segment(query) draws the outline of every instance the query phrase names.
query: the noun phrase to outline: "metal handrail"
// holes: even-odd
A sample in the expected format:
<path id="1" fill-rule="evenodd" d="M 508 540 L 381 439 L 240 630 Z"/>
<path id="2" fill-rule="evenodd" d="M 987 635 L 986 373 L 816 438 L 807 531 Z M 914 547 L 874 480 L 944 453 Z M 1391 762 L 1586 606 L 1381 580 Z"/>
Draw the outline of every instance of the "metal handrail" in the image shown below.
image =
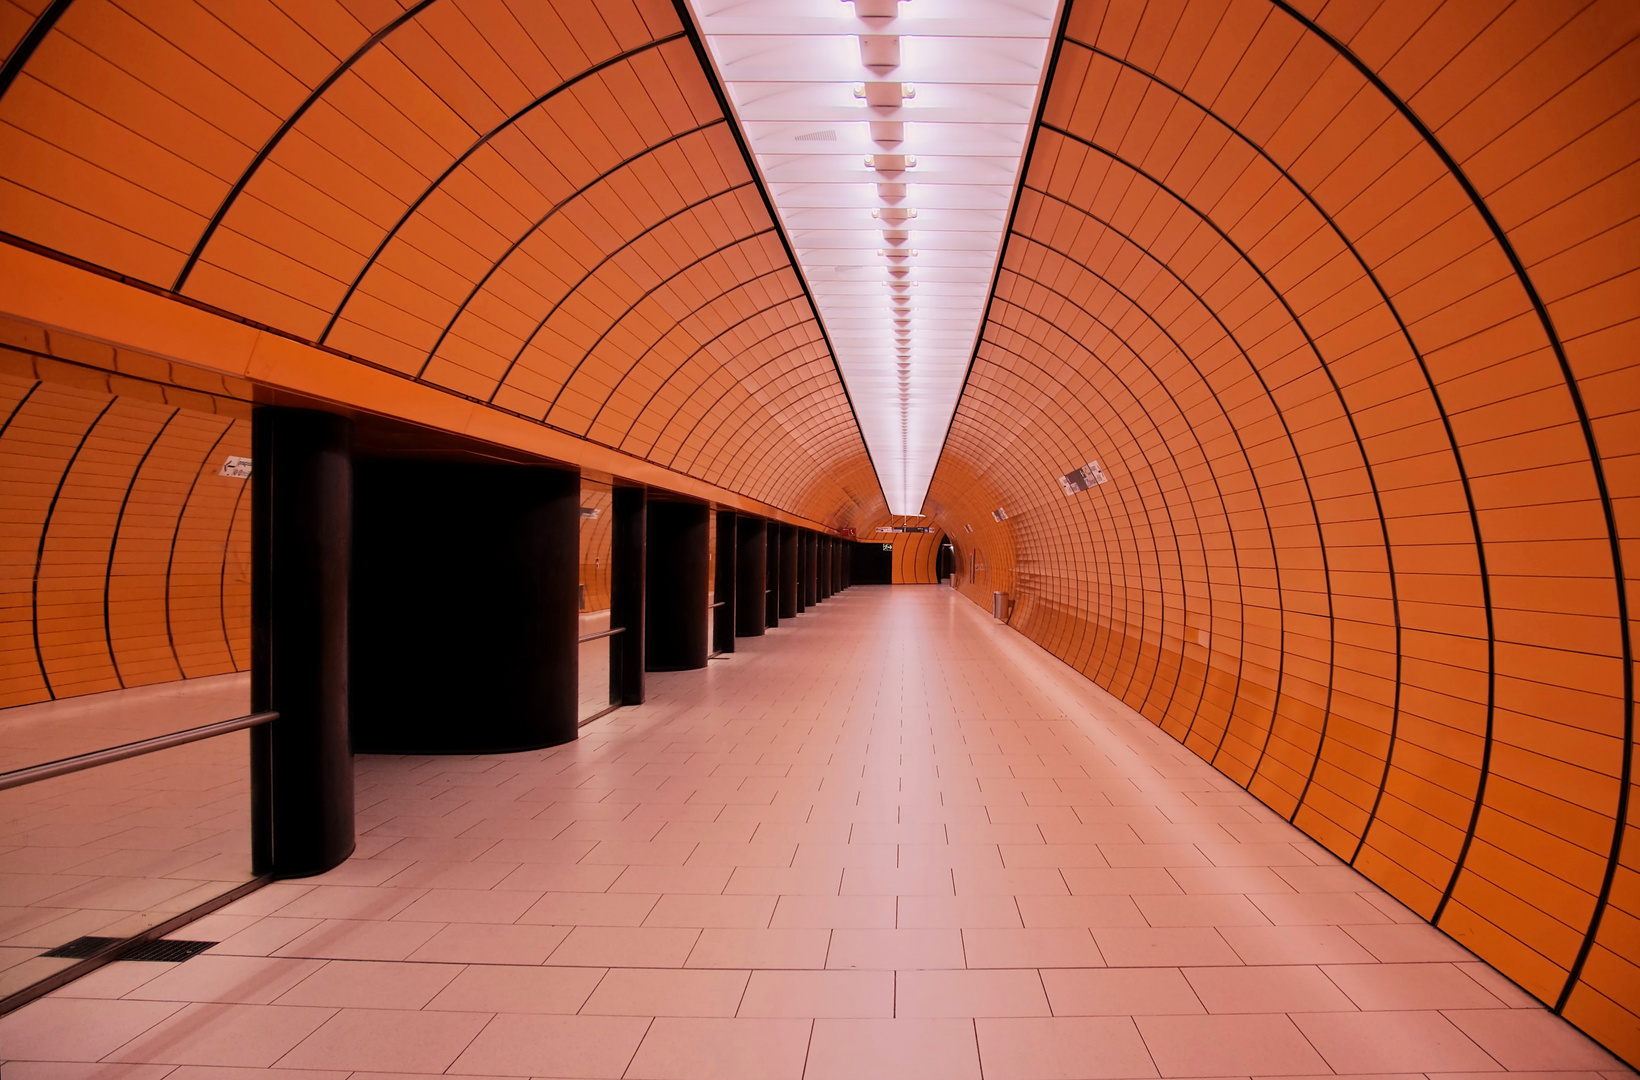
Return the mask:
<path id="1" fill-rule="evenodd" d="M 584 643 L 600 639 L 614 636 L 625 632 L 626 627 L 618 627 L 604 631 L 579 637 L 577 643 Z"/>
<path id="2" fill-rule="evenodd" d="M 224 734 L 266 724 L 278 718 L 278 712 L 269 711 L 257 713 L 164 735 L 0 774 L 0 791 L 183 745 Z"/>
<path id="3" fill-rule="evenodd" d="M 712 609 L 726 606 L 728 602 L 724 601 L 718 601 L 708 606 Z"/>

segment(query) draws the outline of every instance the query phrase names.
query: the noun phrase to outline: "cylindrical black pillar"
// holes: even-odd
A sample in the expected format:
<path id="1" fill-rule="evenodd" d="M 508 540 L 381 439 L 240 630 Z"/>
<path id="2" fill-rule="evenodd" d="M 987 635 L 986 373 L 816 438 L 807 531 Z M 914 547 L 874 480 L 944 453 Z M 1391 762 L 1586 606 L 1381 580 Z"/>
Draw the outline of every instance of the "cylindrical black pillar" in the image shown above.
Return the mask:
<path id="1" fill-rule="evenodd" d="M 734 634 L 737 554 L 737 513 L 725 510 L 716 512 L 715 557 L 712 620 L 712 652 L 729 653 L 735 651 Z"/>
<path id="2" fill-rule="evenodd" d="M 798 588 L 798 531 L 794 525 L 771 525 L 771 529 L 779 534 L 779 574 L 778 581 L 779 603 L 779 614 L 781 618 L 795 618 L 799 611 Z"/>
<path id="3" fill-rule="evenodd" d="M 575 471 L 515 465 L 440 461 L 360 461 L 356 473 L 352 638 L 352 727 L 354 748 L 361 752 L 429 754 L 509 752 L 558 745 L 577 737 L 579 477 Z"/>
<path id="4" fill-rule="evenodd" d="M 736 603 L 736 637 L 763 636 L 766 628 L 766 611 L 764 591 L 766 578 L 766 522 L 760 518 L 741 516 L 737 522 L 738 541 Z"/>
<path id="5" fill-rule="evenodd" d="M 643 704 L 645 697 L 644 669 L 647 513 L 647 498 L 645 488 L 615 487 L 612 493 L 611 560 L 611 627 L 625 629 L 610 639 L 611 704 L 628 705 Z"/>
<path id="6" fill-rule="evenodd" d="M 806 606 L 815 606 L 819 601 L 819 550 L 818 535 L 806 529 L 803 535 L 806 558 L 805 562 L 804 585 Z"/>
<path id="7" fill-rule="evenodd" d="M 264 407 L 253 412 L 251 648 L 251 710 L 279 712 L 279 719 L 252 733 L 253 872 L 287 877 L 317 874 L 338 865 L 353 852 L 355 841 L 353 761 L 349 738 L 349 585 L 352 543 L 352 421 L 339 416 L 304 410 Z"/>
<path id="8" fill-rule="evenodd" d="M 844 587 L 843 570 L 845 560 L 844 543 L 840 538 L 833 537 L 830 541 L 833 549 L 832 571 L 833 593 L 841 592 Z"/>
<path id="9" fill-rule="evenodd" d="M 842 585 L 844 589 L 851 587 L 852 581 L 852 571 L 853 557 L 858 542 L 845 540 L 840 545 L 842 556 L 841 563 Z"/>
<path id="10" fill-rule="evenodd" d="M 768 521 L 765 528 L 765 622 L 767 627 L 777 627 L 780 618 L 779 603 L 779 545 L 780 527 L 776 522 Z"/>
<path id="11" fill-rule="evenodd" d="M 709 650 L 707 615 L 708 611 L 709 509 L 705 504 L 651 500 L 648 509 L 645 633 L 646 671 L 688 670 L 706 667 Z"/>
<path id="12" fill-rule="evenodd" d="M 818 541 L 821 549 L 820 570 L 821 568 L 820 595 L 822 600 L 829 599 L 832 594 L 832 571 L 834 555 L 832 543 L 830 536 L 820 535 Z"/>

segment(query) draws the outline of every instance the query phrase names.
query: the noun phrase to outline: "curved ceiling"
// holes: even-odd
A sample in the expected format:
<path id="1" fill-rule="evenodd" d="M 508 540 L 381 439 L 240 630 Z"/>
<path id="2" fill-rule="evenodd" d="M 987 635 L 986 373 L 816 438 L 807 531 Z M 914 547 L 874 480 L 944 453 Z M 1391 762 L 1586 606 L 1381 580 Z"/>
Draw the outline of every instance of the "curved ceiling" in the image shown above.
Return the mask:
<path id="1" fill-rule="evenodd" d="M 1287 4 L 1278 0 L 1183 0 L 1144 4 L 1074 0 L 1066 18 L 978 350 L 926 508 L 984 570 L 958 575 L 966 590 L 1013 592 L 1013 624 L 1138 709 L 1409 905 L 1632 1061 L 1640 1054 L 1640 838 L 1636 837 L 1632 568 L 1636 535 L 1640 219 L 1640 8 L 1624 3 Z"/>
<path id="2" fill-rule="evenodd" d="M 1640 798 L 1635 797 L 1633 565 L 1640 559 L 1640 6 L 1629 0 L 1146 0 L 1068 0 L 969 375 L 924 508 L 960 548 L 960 585 L 978 600 L 1009 590 L 1015 626 L 1097 681 L 1616 1052 L 1640 1061 Z M 865 530 L 886 508 L 824 331 L 692 29 L 670 3 L 304 0 L 303 6 L 182 0 L 57 0 L 36 10 L 0 7 L 0 232 L 163 292 L 271 327 L 487 408 L 512 412 L 799 514 Z"/>
<path id="3" fill-rule="evenodd" d="M 547 5 L 423 0 L 413 4 L 321 0 L 289 13 L 275 5 L 57 0 L 28 21 L 12 15 L 13 50 L 0 82 L 0 231 L 126 277 L 771 504 L 840 522 L 882 496 L 816 312 L 693 37 L 671 3 L 575 0 Z"/>

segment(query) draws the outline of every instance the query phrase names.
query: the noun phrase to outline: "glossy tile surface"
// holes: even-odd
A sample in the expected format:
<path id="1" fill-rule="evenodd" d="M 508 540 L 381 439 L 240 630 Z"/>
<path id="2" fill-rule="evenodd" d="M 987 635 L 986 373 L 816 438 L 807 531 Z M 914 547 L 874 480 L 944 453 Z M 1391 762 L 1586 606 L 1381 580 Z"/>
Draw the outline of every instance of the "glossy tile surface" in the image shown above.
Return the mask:
<path id="1" fill-rule="evenodd" d="M 359 852 L 329 875 L 268 886 L 184 932 L 222 943 L 183 965 L 115 964 L 0 1021 L 6 1078 L 441 1074 L 475 1077 L 985 1077 L 1196 1077 L 1527 1072 L 1631 1077 L 1614 1059 L 1327 854 L 1169 737 L 946 589 L 855 587 L 697 672 L 651 675 L 649 703 L 594 721 L 574 745 L 515 756 L 359 759 Z"/>

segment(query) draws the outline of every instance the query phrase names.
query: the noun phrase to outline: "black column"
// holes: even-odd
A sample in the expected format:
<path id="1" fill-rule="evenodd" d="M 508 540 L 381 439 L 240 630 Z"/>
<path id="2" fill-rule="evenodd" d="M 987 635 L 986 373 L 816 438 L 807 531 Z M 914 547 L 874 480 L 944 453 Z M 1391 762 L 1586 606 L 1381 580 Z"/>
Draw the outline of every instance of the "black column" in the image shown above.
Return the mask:
<path id="1" fill-rule="evenodd" d="M 843 542 L 840 538 L 833 537 L 829 539 L 833 551 L 832 572 L 833 594 L 840 592 L 845 588 L 843 573 L 844 561 Z"/>
<path id="2" fill-rule="evenodd" d="M 357 469 L 352 635 L 352 733 L 356 751 L 417 754 L 509 752 L 562 744 L 577 736 L 579 476 L 575 471 L 515 465 L 440 461 L 360 461 Z"/>
<path id="3" fill-rule="evenodd" d="M 667 501 L 651 501 L 648 508 L 648 525 L 646 582 L 647 586 L 645 627 L 646 671 L 688 670 L 706 667 L 709 650 L 707 623 L 709 508 L 705 504 Z"/>
<path id="4" fill-rule="evenodd" d="M 735 632 L 737 637 L 763 636 L 766 628 L 766 610 L 764 592 L 766 577 L 766 522 L 760 518 L 741 516 L 737 522 L 737 567 Z"/>
<path id="5" fill-rule="evenodd" d="M 843 539 L 840 543 L 842 588 L 847 589 L 852 585 L 852 572 L 853 554 L 857 543 Z"/>
<path id="6" fill-rule="evenodd" d="M 798 591 L 798 530 L 790 525 L 770 526 L 779 534 L 779 614 L 781 618 L 795 618 L 799 611 Z"/>
<path id="7" fill-rule="evenodd" d="M 801 615 L 810 605 L 809 596 L 806 583 L 809 575 L 809 552 L 806 529 L 796 528 L 797 575 L 796 596 L 796 611 Z"/>
<path id="8" fill-rule="evenodd" d="M 735 651 L 734 634 L 737 552 L 737 514 L 733 511 L 717 511 L 716 516 L 715 561 L 712 619 L 712 652 L 729 653 Z"/>
<path id="9" fill-rule="evenodd" d="M 768 521 L 765 527 L 765 621 L 767 627 L 777 627 L 780 618 L 779 603 L 779 547 L 780 527 L 776 522 Z"/>
<path id="10" fill-rule="evenodd" d="M 804 578 L 805 602 L 807 606 L 815 606 L 819 601 L 819 582 L 818 561 L 819 547 L 817 534 L 806 530 L 803 535 L 806 559 Z"/>
<path id="11" fill-rule="evenodd" d="M 645 698 L 644 669 L 644 638 L 646 579 L 647 497 L 644 488 L 614 487 L 612 495 L 611 564 L 611 627 L 626 630 L 610 639 L 611 704 L 626 705 L 642 704 Z"/>
<path id="12" fill-rule="evenodd" d="M 355 847 L 353 760 L 349 742 L 348 651 L 349 583 L 352 543 L 352 421 L 332 414 L 284 408 L 257 408 L 253 415 L 251 666 L 251 710 L 280 712 L 279 720 L 252 731 L 253 872 L 289 877 L 322 873 L 346 859 Z"/>
<path id="13" fill-rule="evenodd" d="M 832 583 L 834 553 L 831 536 L 821 535 L 818 541 L 821 547 L 822 554 L 820 562 L 821 571 L 820 592 L 822 600 L 829 599 L 833 592 Z"/>

